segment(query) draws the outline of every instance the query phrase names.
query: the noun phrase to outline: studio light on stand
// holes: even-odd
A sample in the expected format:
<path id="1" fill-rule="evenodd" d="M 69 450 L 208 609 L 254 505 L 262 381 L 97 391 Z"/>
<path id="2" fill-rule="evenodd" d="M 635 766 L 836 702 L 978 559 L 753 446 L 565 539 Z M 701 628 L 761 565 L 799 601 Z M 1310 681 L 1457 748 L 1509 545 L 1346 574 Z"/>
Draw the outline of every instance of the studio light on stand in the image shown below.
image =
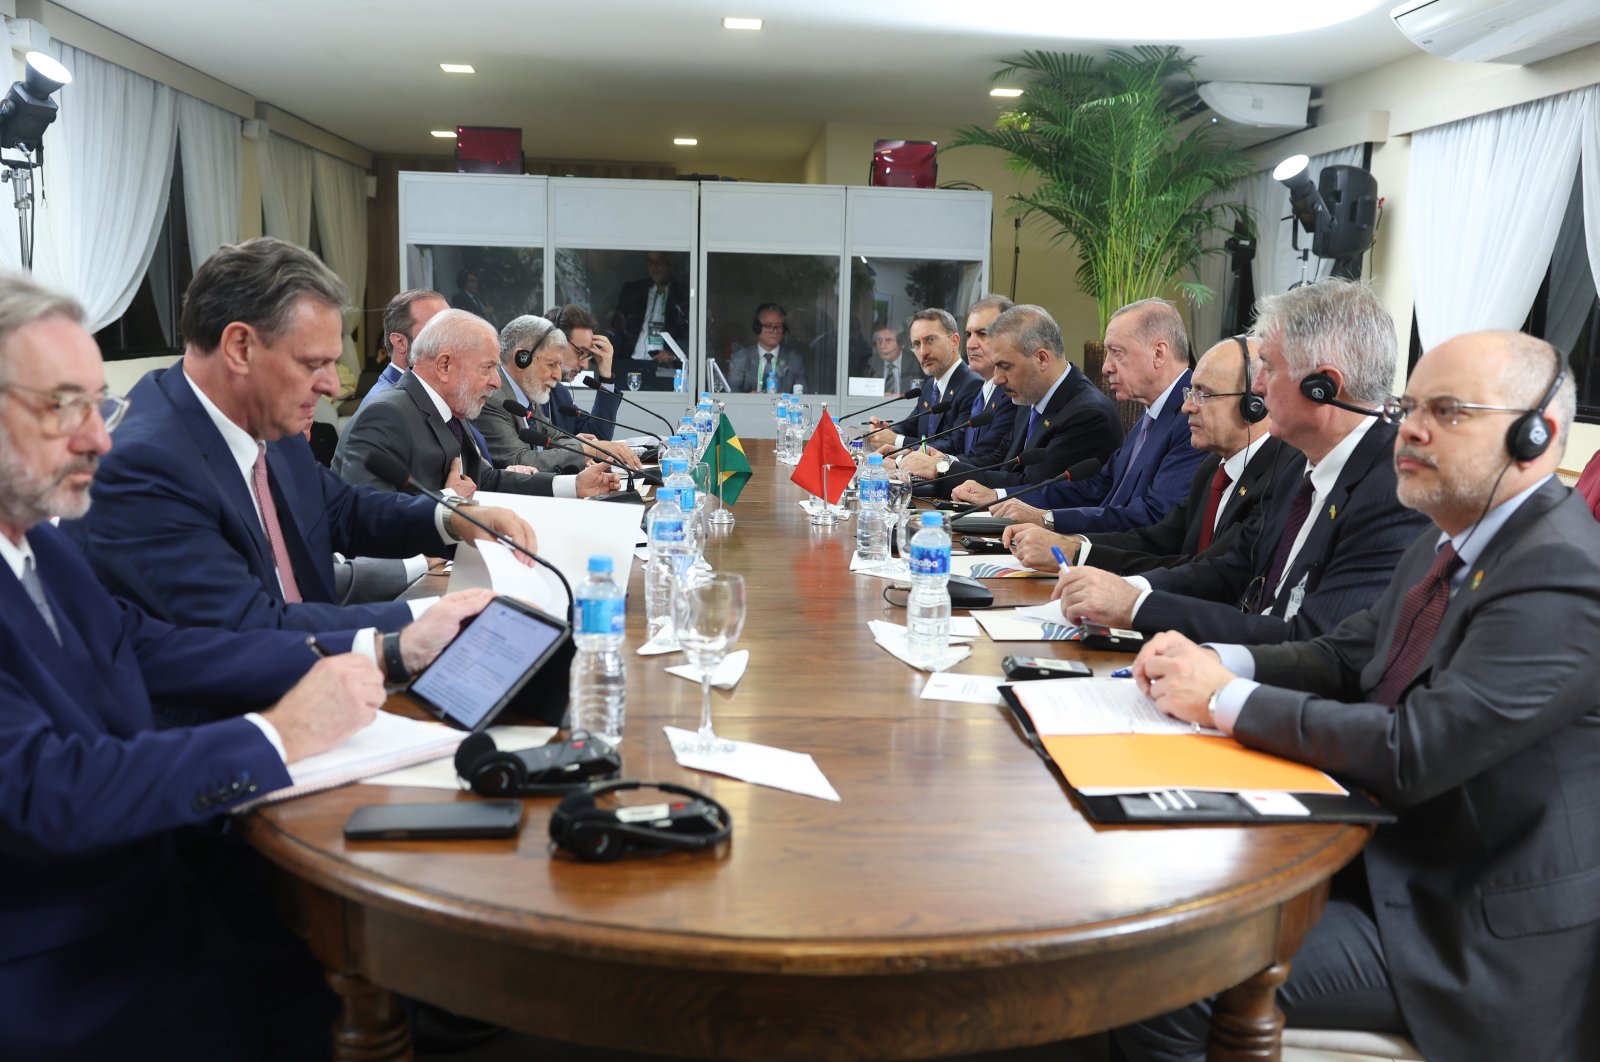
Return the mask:
<path id="1" fill-rule="evenodd" d="M 13 83 L 0 103 L 0 152 L 8 149 L 21 150 L 22 158 L 8 158 L 0 154 L 0 180 L 13 182 L 19 223 L 21 262 L 31 270 L 33 254 L 33 171 L 42 167 L 42 140 L 45 130 L 57 118 L 58 104 L 49 97 L 73 79 L 69 71 L 59 62 L 43 52 L 31 51 L 26 54 L 25 79 Z"/>
<path id="2" fill-rule="evenodd" d="M 1369 171 L 1357 166 L 1339 165 L 1325 167 L 1314 184 L 1309 171 L 1309 158 L 1302 154 L 1285 159 L 1273 172 L 1273 177 L 1288 188 L 1292 215 L 1296 221 L 1293 245 L 1305 261 L 1308 253 L 1333 261 L 1333 276 L 1354 280 L 1360 277 L 1362 256 L 1373 243 L 1378 212 L 1381 204 L 1376 180 Z M 1302 228 L 1313 236 L 1309 252 L 1298 245 L 1298 233 Z"/>

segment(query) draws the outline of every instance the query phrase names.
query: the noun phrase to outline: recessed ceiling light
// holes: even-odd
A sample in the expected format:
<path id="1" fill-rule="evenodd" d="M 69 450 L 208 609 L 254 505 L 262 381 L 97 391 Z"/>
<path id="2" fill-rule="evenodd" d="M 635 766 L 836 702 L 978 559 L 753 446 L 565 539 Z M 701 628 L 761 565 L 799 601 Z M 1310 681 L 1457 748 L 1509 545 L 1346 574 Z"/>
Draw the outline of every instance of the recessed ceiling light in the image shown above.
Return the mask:
<path id="1" fill-rule="evenodd" d="M 474 66 L 467 64 L 439 63 L 441 70 L 447 73 L 464 74 L 473 74 L 476 72 Z"/>
<path id="2" fill-rule="evenodd" d="M 756 18 L 725 17 L 722 21 L 723 28 L 733 30 L 749 30 L 753 31 L 762 29 L 764 20 Z"/>
<path id="3" fill-rule="evenodd" d="M 1019 97 L 1023 94 L 1023 90 L 1019 88 L 996 87 L 991 89 L 989 93 L 992 97 L 1003 98 L 1014 98 Z"/>
<path id="4" fill-rule="evenodd" d="M 430 132 L 432 137 L 444 139 L 455 139 L 457 135 L 456 130 L 431 130 Z"/>
<path id="5" fill-rule="evenodd" d="M 680 146 L 697 146 L 698 142 L 697 138 L 674 138 L 673 145 Z"/>

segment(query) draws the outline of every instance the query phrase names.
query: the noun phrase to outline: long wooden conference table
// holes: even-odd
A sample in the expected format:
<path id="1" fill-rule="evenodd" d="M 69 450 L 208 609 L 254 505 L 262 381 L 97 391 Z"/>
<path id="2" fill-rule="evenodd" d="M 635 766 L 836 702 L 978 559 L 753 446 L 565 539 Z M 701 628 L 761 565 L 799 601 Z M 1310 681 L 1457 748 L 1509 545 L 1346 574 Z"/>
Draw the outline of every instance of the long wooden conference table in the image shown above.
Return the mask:
<path id="1" fill-rule="evenodd" d="M 1272 998 L 1303 935 L 1321 914 L 1329 877 L 1358 853 L 1369 830 L 1340 824 L 1160 828 L 1093 825 L 998 707 L 918 699 L 925 678 L 874 644 L 866 621 L 904 618 L 882 600 L 883 580 L 848 573 L 855 525 L 813 529 L 769 443 L 748 443 L 756 473 L 734 509 L 738 524 L 706 552 L 716 569 L 744 573 L 748 583 L 748 670 L 735 691 L 715 693 L 718 734 L 811 753 L 843 799 L 835 803 L 678 768 L 661 727 L 698 725 L 699 687 L 663 671 L 681 655 L 637 657 L 645 620 L 638 565 L 630 582 L 625 776 L 698 787 L 731 809 L 735 834 L 720 850 L 588 865 L 551 849 L 546 826 L 555 798 L 528 800 L 516 840 L 345 844 L 340 827 L 357 805 L 448 800 L 442 791 L 356 785 L 264 807 L 243 821 L 250 840 L 284 872 L 286 906 L 344 1000 L 334 1046 L 340 1059 L 410 1058 L 409 1034 L 396 993 L 555 1040 L 705 1059 L 911 1059 L 1040 1044 L 1119 1026 L 1220 992 L 1211 1059 L 1276 1059 L 1280 1027 Z M 1102 675 L 1130 658 L 1085 654 L 1068 644 L 979 642 L 956 671 L 996 674 L 1005 652 L 1083 657 Z M 1029 604 L 1048 596 L 1048 580 L 996 581 L 997 604 Z"/>

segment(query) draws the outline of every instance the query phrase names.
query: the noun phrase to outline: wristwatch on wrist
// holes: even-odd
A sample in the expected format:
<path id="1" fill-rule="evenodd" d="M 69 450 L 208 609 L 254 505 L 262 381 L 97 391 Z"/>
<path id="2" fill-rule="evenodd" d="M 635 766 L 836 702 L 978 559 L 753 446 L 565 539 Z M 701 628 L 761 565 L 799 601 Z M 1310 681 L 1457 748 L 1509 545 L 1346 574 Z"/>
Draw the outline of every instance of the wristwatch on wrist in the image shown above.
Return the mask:
<path id="1" fill-rule="evenodd" d="M 400 646 L 400 632 L 388 632 L 383 635 L 381 640 L 384 669 L 388 683 L 397 684 L 410 679 L 411 675 L 405 664 Z"/>
<path id="2" fill-rule="evenodd" d="M 1042 522 L 1045 529 L 1053 532 L 1055 527 L 1053 510 L 1045 510 L 1042 517 Z"/>
<path id="3" fill-rule="evenodd" d="M 952 466 L 951 458 L 943 457 L 936 462 L 935 469 L 936 473 L 941 476 L 947 474 Z"/>

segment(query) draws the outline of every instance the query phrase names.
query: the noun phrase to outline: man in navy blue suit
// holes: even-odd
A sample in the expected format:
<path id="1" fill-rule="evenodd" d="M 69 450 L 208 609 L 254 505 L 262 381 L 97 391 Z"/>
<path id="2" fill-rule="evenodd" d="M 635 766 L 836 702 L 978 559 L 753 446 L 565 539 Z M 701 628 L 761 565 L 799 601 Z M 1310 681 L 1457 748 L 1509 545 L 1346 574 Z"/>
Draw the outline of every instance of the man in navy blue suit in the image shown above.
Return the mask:
<path id="1" fill-rule="evenodd" d="M 921 479 L 932 480 L 940 475 L 941 462 L 947 470 L 957 459 L 975 467 L 991 465 L 1003 459 L 1010 448 L 1016 412 L 1010 398 L 994 380 L 994 365 L 987 346 L 989 327 L 999 315 L 1014 305 L 1011 300 L 999 295 L 988 295 L 972 306 L 966 318 L 965 343 L 967 364 L 982 382 L 968 407 L 959 412 L 968 420 L 986 413 L 992 418 L 989 423 L 980 427 L 970 427 L 921 452 L 909 452 L 897 458 L 897 465 Z M 949 495 L 945 484 L 925 485 L 920 490 Z"/>
<path id="2" fill-rule="evenodd" d="M 880 453 L 891 454 L 908 447 L 917 447 L 919 441 L 934 436 L 955 437 L 946 433 L 970 420 L 970 408 L 984 381 L 960 358 L 960 330 L 955 319 L 949 312 L 939 308 L 927 308 L 914 313 L 908 327 L 912 351 L 925 375 L 912 413 L 896 423 L 874 417 L 870 419 L 874 430 L 866 436 L 867 445 L 877 445 Z M 931 412 L 941 404 L 947 407 L 941 412 Z"/>
<path id="3" fill-rule="evenodd" d="M 0 993 L 6 1015 L 0 1054 L 29 1059 L 159 1058 L 174 1060 L 326 1057 L 330 1004 L 315 963 L 279 926 L 277 940 L 235 936 L 236 895 L 208 892 L 180 854 L 173 835 L 290 782 L 287 764 L 325 751 L 370 722 L 386 695 L 373 639 L 342 642 L 359 650 L 317 661 L 298 632 L 257 630 L 243 633 L 171 626 L 106 593 L 76 549 L 47 520 L 80 517 L 89 507 L 94 471 L 127 404 L 107 394 L 100 355 L 76 303 L 17 274 L 0 276 Z M 493 597 L 481 590 L 437 608 L 399 637 L 400 658 L 410 670 L 426 665 L 465 619 Z M 156 731 L 150 698 L 184 699 L 209 708 L 205 725 Z"/>
<path id="4" fill-rule="evenodd" d="M 450 307 L 441 293 L 427 289 L 411 289 L 400 293 L 390 300 L 383 313 L 384 345 L 390 360 L 362 400 L 357 410 L 364 407 L 377 395 L 397 385 L 410 365 L 410 345 L 427 321 L 439 312 Z"/>
<path id="5" fill-rule="evenodd" d="M 338 605 L 332 555 L 386 557 L 445 553 L 457 541 L 485 534 L 431 501 L 348 485 L 315 461 L 302 435 L 319 395 L 334 394 L 347 288 L 312 254 L 280 240 L 261 239 L 221 248 L 201 265 L 186 294 L 181 327 L 187 346 L 180 364 L 148 374 L 130 391 L 131 413 L 118 429 L 117 449 L 102 462 L 94 486 L 95 507 L 86 518 L 67 528 L 106 587 L 167 622 L 239 630 L 261 627 L 314 631 L 366 628 L 398 631 L 432 602 Z M 483 508 L 478 516 L 531 548 L 532 528 L 508 510 Z"/>
<path id="6" fill-rule="evenodd" d="M 572 379 L 580 370 L 589 369 L 600 388 L 594 391 L 594 401 L 589 413 L 570 414 L 562 412 L 563 407 L 575 406 L 572 390 L 563 381 L 554 384 L 543 412 L 552 423 L 569 435 L 590 435 L 601 441 L 613 440 L 621 404 L 617 376 L 621 373 L 610 338 L 597 330 L 599 324 L 589 311 L 575 304 L 547 309 L 545 317 L 564 333 L 567 341 L 563 353 L 565 379 Z"/>
<path id="7" fill-rule="evenodd" d="M 1104 373 L 1119 401 L 1139 401 L 1147 409 L 1122 446 L 1096 476 L 1080 481 L 1061 481 L 1031 492 L 1027 502 L 1009 497 L 994 508 L 994 514 L 1021 523 L 1035 523 L 1062 534 L 1122 530 L 1154 524 L 1187 495 L 1194 470 L 1205 454 L 1191 445 L 1188 418 L 1182 410 L 1183 394 L 1191 379 L 1186 331 L 1179 311 L 1167 300 L 1152 298 L 1130 304 L 1113 313 L 1106 328 Z M 984 502 L 986 488 L 968 485 L 958 500 Z"/>

